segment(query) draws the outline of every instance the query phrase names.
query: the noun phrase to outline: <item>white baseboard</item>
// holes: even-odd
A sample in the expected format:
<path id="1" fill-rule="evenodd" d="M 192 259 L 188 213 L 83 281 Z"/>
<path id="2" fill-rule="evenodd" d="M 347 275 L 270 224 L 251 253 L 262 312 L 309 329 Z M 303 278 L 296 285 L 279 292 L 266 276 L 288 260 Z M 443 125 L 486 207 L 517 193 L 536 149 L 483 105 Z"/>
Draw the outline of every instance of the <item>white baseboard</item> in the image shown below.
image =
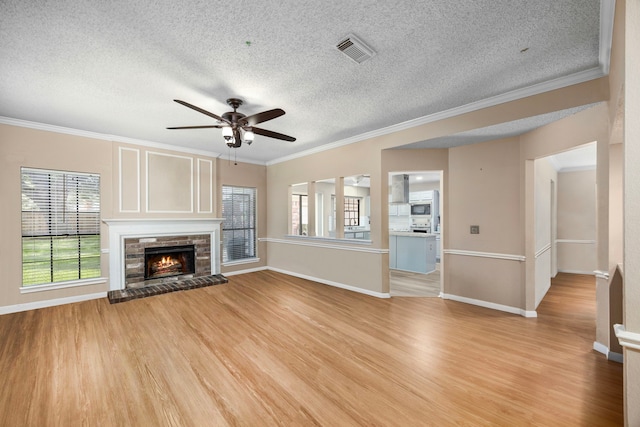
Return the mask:
<path id="1" fill-rule="evenodd" d="M 263 267 L 259 267 L 248 269 L 220 273 L 226 277 L 236 275 L 249 273 L 261 271 L 269 269 L 265 266 L 261 266 Z"/>
<path id="2" fill-rule="evenodd" d="M 32 310 L 49 307 L 79 302 L 107 297 L 107 291 L 97 293 L 54 299 L 13 305 L 0 307 L 0 315 L 13 313 Z"/>
<path id="3" fill-rule="evenodd" d="M 602 354 L 609 360 L 619 363 L 623 363 L 623 356 L 622 354 L 610 351 L 608 347 L 605 345 L 596 341 L 593 344 L 593 349 L 598 352 Z"/>
<path id="4" fill-rule="evenodd" d="M 451 294 L 441 294 L 441 298 L 483 307 L 491 309 L 510 313 L 519 315 L 525 317 L 529 318 L 533 318 L 537 317 L 537 312 L 524 310 L 519 308 L 490 302 L 460 296 Z"/>
<path id="5" fill-rule="evenodd" d="M 267 269 L 273 271 L 313 281 L 331 286 L 340 288 L 371 296 L 379 298 L 390 298 L 390 294 L 368 290 L 366 289 L 344 284 L 323 279 L 315 277 L 305 275 L 285 270 L 272 267 L 268 267 Z"/>
<path id="6" fill-rule="evenodd" d="M 558 269 L 559 274 L 560 273 L 577 274 L 586 275 L 590 275 L 594 276 L 595 274 L 593 270 L 581 271 L 583 270 L 574 270 Z"/>
<path id="7" fill-rule="evenodd" d="M 608 356 L 609 350 L 607 346 L 596 341 L 594 341 L 593 345 L 593 349 L 598 352 L 606 356 Z"/>

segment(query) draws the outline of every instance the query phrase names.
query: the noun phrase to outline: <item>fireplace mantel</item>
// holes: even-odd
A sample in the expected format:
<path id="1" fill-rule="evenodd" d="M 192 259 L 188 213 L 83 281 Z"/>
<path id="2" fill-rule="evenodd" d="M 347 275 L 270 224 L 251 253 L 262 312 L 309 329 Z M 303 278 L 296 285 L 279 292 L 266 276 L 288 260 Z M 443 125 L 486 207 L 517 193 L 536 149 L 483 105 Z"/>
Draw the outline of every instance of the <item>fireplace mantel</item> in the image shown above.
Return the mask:
<path id="1" fill-rule="evenodd" d="M 125 288 L 125 271 L 124 238 L 131 238 L 169 236 L 184 234 L 209 234 L 211 238 L 211 274 L 220 274 L 220 229 L 223 218 L 209 218 L 205 219 L 103 219 L 104 223 L 108 225 L 109 233 L 109 290 L 121 290 Z"/>

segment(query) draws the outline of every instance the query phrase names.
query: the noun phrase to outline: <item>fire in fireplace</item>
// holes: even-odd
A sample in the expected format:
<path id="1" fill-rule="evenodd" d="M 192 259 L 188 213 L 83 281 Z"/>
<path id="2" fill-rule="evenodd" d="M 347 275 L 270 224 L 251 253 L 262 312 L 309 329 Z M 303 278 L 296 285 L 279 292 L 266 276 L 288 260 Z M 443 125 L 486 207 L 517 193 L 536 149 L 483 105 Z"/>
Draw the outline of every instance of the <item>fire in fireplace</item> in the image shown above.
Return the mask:
<path id="1" fill-rule="evenodd" d="M 195 273 L 195 268 L 194 245 L 187 245 L 185 246 L 155 247 L 145 248 L 145 268 L 144 279 L 147 280 L 182 275 L 186 275 Z"/>

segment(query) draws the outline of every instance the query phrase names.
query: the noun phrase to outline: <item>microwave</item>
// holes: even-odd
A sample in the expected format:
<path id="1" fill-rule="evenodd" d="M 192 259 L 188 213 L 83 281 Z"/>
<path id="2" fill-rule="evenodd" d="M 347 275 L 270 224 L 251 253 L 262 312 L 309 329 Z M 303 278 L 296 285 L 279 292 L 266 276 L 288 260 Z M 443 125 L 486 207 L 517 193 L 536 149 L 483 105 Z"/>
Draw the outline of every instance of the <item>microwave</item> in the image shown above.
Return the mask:
<path id="1" fill-rule="evenodd" d="M 427 203 L 423 204 L 412 204 L 411 207 L 411 215 L 431 215 L 431 203 Z"/>

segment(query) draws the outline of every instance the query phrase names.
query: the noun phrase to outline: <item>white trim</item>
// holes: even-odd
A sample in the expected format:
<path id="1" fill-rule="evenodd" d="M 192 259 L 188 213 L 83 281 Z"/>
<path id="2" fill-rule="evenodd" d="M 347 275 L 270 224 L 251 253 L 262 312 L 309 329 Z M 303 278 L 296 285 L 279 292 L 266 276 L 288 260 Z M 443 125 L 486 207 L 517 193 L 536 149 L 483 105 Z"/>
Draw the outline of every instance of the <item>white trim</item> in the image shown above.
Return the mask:
<path id="1" fill-rule="evenodd" d="M 339 288 L 348 290 L 367 295 L 379 298 L 389 298 L 391 297 L 389 293 L 385 293 L 373 291 L 353 286 L 318 278 L 281 269 L 272 267 L 267 267 L 267 269 L 284 274 L 309 280 L 323 284 Z"/>
<path id="2" fill-rule="evenodd" d="M 198 178 L 196 182 L 197 186 L 197 213 L 213 213 L 213 161 L 205 159 L 197 158 L 197 178 Z M 200 196 L 201 190 L 200 164 L 201 162 L 209 164 L 210 173 L 209 174 L 209 205 L 208 210 L 201 210 L 201 200 Z"/>
<path id="3" fill-rule="evenodd" d="M 125 288 L 125 277 L 124 238 L 131 238 L 199 234 L 209 234 L 211 239 L 211 274 L 219 274 L 220 270 L 219 252 L 220 248 L 220 226 L 224 218 L 198 218 L 188 219 L 102 219 L 108 225 L 109 239 L 109 274 L 110 290 L 120 290 Z"/>
<path id="4" fill-rule="evenodd" d="M 602 354 L 606 357 L 608 357 L 609 352 L 609 348 L 605 345 L 596 341 L 594 341 L 593 345 L 593 349 L 598 352 Z"/>
<path id="5" fill-rule="evenodd" d="M 526 257 L 522 255 L 509 254 L 493 253 L 473 251 L 450 249 L 444 249 L 442 252 L 449 255 L 456 255 L 477 257 L 498 259 L 523 262 L 526 260 Z"/>
<path id="6" fill-rule="evenodd" d="M 558 269 L 559 274 L 560 273 L 577 274 L 586 275 L 595 276 L 594 271 L 580 270 L 576 270 Z"/>
<path id="7" fill-rule="evenodd" d="M 600 25 L 599 56 L 599 63 L 602 71 L 605 75 L 609 74 L 610 64 L 610 58 L 612 43 L 615 12 L 615 0 L 602 0 L 600 4 Z"/>
<path id="8" fill-rule="evenodd" d="M 556 243 L 577 244 L 596 244 L 596 240 L 578 239 L 558 239 L 557 238 Z"/>
<path id="9" fill-rule="evenodd" d="M 621 346 L 628 349 L 640 350 L 640 334 L 628 331 L 626 331 L 624 325 L 618 324 L 614 324 L 613 326 L 615 334 Z"/>
<path id="10" fill-rule="evenodd" d="M 0 307 L 0 315 L 20 312 L 55 306 L 79 302 L 102 298 L 107 298 L 107 292 L 97 292 L 99 293 L 88 294 L 70 297 L 59 298 L 33 302 Z"/>
<path id="11" fill-rule="evenodd" d="M 247 258 L 238 260 L 228 261 L 221 264 L 223 267 L 227 267 L 246 264 L 260 262 L 260 258 L 256 257 L 251 257 L 253 258 Z"/>
<path id="12" fill-rule="evenodd" d="M 173 151 L 177 151 L 197 155 L 202 155 L 210 157 L 220 157 L 221 153 L 216 151 L 202 150 L 181 146 L 131 138 L 122 136 L 112 135 L 89 131 L 24 120 L 4 116 L 0 116 L 0 124 L 4 124 L 32 129 L 71 135 L 112 142 L 122 143 Z M 264 165 L 264 161 L 260 164 Z"/>
<path id="13" fill-rule="evenodd" d="M 491 309 L 519 315 L 525 317 L 529 318 L 533 318 L 537 317 L 537 312 L 524 310 L 519 308 L 490 302 L 486 301 L 469 298 L 456 295 L 450 294 L 441 293 L 441 298 L 478 306 Z"/>
<path id="14" fill-rule="evenodd" d="M 20 293 L 23 294 L 48 291 L 52 290 L 86 286 L 100 284 L 106 284 L 108 279 L 104 277 L 99 277 L 97 278 L 76 280 L 43 284 L 39 285 L 25 286 L 20 287 Z"/>
<path id="15" fill-rule="evenodd" d="M 594 270 L 593 273 L 594 274 L 596 278 L 607 280 L 609 280 L 610 275 L 609 274 L 608 272 L 599 270 Z"/>
<path id="16" fill-rule="evenodd" d="M 193 213 L 194 209 L 193 190 L 194 186 L 193 167 L 193 158 L 185 156 L 149 151 L 145 151 L 145 186 L 146 212 L 151 213 Z M 161 210 L 150 210 L 149 205 L 149 158 L 150 154 L 169 157 L 179 158 L 189 160 L 190 168 L 190 206 L 189 210 L 171 210 L 167 211 Z"/>
<path id="17" fill-rule="evenodd" d="M 610 351 L 607 346 L 596 341 L 593 344 L 593 349 L 598 352 L 602 354 L 609 360 L 619 363 L 624 363 L 624 359 L 622 354 Z"/>
<path id="18" fill-rule="evenodd" d="M 120 146 L 118 154 L 119 168 L 119 212 L 124 213 L 140 213 L 140 150 L 132 148 L 124 147 Z M 122 172 L 123 168 L 122 163 L 122 150 L 133 151 L 136 153 L 137 179 L 136 188 L 137 194 L 136 198 L 137 206 L 137 210 L 124 210 L 122 206 L 123 206 L 123 201 L 122 197 L 123 193 L 123 181 Z"/>
<path id="19" fill-rule="evenodd" d="M 259 238 L 258 241 L 263 242 L 307 246 L 330 249 L 380 254 L 384 254 L 389 253 L 389 249 L 385 249 L 365 247 L 361 245 L 370 245 L 371 241 L 368 240 L 362 241 L 358 239 L 345 239 L 319 238 L 299 236 L 292 236 L 286 236 L 288 239 L 266 238 Z M 334 243 L 347 243 L 361 246 L 348 246 Z"/>
<path id="20" fill-rule="evenodd" d="M 262 267 L 257 267 L 249 269 L 234 271 L 221 273 L 226 277 L 256 272 L 261 271 L 267 270 L 269 269 L 265 266 L 260 266 Z"/>
<path id="21" fill-rule="evenodd" d="M 551 248 L 551 244 L 548 244 L 542 248 L 535 253 L 535 257 L 536 259 L 538 258 L 546 252 L 550 250 Z"/>
<path id="22" fill-rule="evenodd" d="M 566 173 L 584 171 L 596 170 L 596 165 L 594 164 L 592 165 L 574 166 L 568 167 L 564 167 L 557 169 L 558 174 L 559 173 Z"/>
<path id="23" fill-rule="evenodd" d="M 320 146 L 266 162 L 267 166 L 303 157 L 369 139 L 408 129 L 429 123 L 450 118 L 482 109 L 551 91 L 603 77 L 607 74 L 599 67 L 594 68 L 540 83 L 461 106 L 397 124 Z"/>

